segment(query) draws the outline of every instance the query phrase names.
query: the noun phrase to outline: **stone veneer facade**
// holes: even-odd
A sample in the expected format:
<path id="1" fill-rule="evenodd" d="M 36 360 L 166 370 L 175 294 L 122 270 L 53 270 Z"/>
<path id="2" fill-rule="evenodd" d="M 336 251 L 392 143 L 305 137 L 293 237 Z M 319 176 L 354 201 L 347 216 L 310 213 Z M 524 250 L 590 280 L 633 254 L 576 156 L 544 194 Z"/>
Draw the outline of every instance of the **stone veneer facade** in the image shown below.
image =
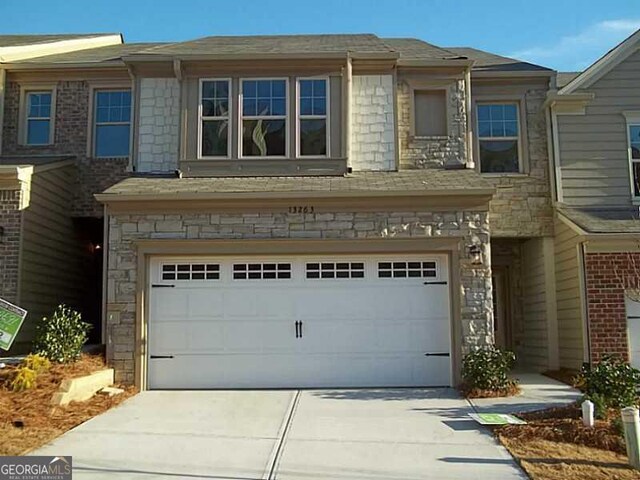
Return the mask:
<path id="1" fill-rule="evenodd" d="M 387 171 L 396 169 L 395 127 L 393 75 L 354 75 L 352 82 L 351 142 L 352 140 L 350 164 L 354 171 L 371 170 Z"/>
<path id="2" fill-rule="evenodd" d="M 176 78 L 143 78 L 140 82 L 139 103 L 138 150 L 136 170 L 140 172 L 171 172 L 178 168 L 180 106 L 180 84 Z"/>
<path id="3" fill-rule="evenodd" d="M 19 189 L 2 189 L 0 192 L 0 226 L 4 229 L 0 233 L 0 297 L 10 302 L 18 302 L 19 276 L 20 237 L 22 222 L 22 200 L 23 192 Z"/>
<path id="4" fill-rule="evenodd" d="M 128 159 L 94 159 L 89 156 L 87 150 L 87 140 L 89 121 L 89 105 L 90 87 L 86 80 L 58 81 L 56 85 L 56 102 L 54 126 L 54 145 L 33 146 L 21 145 L 19 139 L 20 83 L 13 81 L 7 81 L 5 97 L 5 110 L 2 140 L 2 155 L 38 156 L 42 155 L 75 156 L 78 174 L 76 199 L 73 204 L 73 216 L 103 217 L 103 207 L 93 198 L 94 194 L 104 190 L 127 176 Z M 27 157 L 24 163 L 29 163 Z"/>
<path id="5" fill-rule="evenodd" d="M 460 239 L 460 258 L 459 273 L 461 298 L 462 340 L 463 351 L 492 342 L 490 257 L 489 235 L 486 212 L 460 212 L 354 212 L 302 214 L 270 213 L 234 213 L 137 214 L 117 214 L 110 217 L 109 233 L 108 287 L 107 312 L 120 312 L 116 319 L 107 325 L 107 354 L 109 362 L 116 369 L 117 381 L 134 382 L 135 315 L 136 303 L 137 260 L 136 239 L 268 239 L 272 238 L 305 239 L 335 238 L 340 239 L 377 238 L 435 238 L 448 237 Z M 473 266 L 468 256 L 467 246 L 472 242 L 483 246 L 485 262 L 480 266 Z"/>

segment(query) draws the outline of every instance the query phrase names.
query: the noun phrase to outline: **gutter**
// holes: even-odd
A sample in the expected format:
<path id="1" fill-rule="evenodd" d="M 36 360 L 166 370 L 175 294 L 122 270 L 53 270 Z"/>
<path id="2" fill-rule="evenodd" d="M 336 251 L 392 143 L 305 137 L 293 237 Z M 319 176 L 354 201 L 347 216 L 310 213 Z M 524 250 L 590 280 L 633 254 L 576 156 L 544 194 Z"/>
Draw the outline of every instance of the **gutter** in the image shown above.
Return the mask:
<path id="1" fill-rule="evenodd" d="M 5 92 L 6 84 L 6 70 L 0 66 L 0 155 L 2 154 L 3 140 L 4 109 Z"/>

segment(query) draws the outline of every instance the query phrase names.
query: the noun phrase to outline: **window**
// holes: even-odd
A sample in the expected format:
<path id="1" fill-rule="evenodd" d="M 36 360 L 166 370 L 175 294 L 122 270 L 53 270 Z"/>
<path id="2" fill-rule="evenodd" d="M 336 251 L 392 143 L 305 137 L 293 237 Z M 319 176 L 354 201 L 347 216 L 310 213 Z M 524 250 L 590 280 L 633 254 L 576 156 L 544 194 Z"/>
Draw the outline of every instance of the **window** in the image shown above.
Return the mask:
<path id="1" fill-rule="evenodd" d="M 337 263 L 329 262 L 324 262 L 320 263 L 306 263 L 306 279 L 323 279 L 346 278 L 364 278 L 364 263 L 360 262 L 351 263 L 347 262 L 341 262 Z"/>
<path id="2" fill-rule="evenodd" d="M 481 104 L 477 106 L 477 120 L 480 168 L 482 173 L 516 173 L 520 171 L 518 105 L 514 103 L 504 104 Z"/>
<path id="3" fill-rule="evenodd" d="M 220 264 L 199 264 L 166 264 L 162 266 L 162 280 L 220 280 Z"/>
<path id="4" fill-rule="evenodd" d="M 233 264 L 233 280 L 250 280 L 273 279 L 291 279 L 291 263 L 250 263 L 248 264 Z"/>
<path id="5" fill-rule="evenodd" d="M 226 80 L 201 80 L 200 125 L 201 129 L 200 152 L 199 157 L 229 157 L 230 131 L 230 81 Z"/>
<path id="6" fill-rule="evenodd" d="M 425 137 L 432 136 L 447 136 L 446 90 L 414 90 L 414 122 L 415 136 L 421 136 Z"/>
<path id="7" fill-rule="evenodd" d="M 640 122 L 637 124 L 632 124 L 628 126 L 629 132 L 629 147 L 631 167 L 632 193 L 635 198 L 640 199 Z"/>
<path id="8" fill-rule="evenodd" d="M 45 92 L 27 92 L 26 125 L 26 133 L 25 140 L 27 145 L 46 145 L 52 143 L 52 131 L 51 127 L 52 109 L 52 91 Z"/>
<path id="9" fill-rule="evenodd" d="M 110 90 L 108 91 L 96 91 L 94 101 L 95 106 L 94 153 L 95 157 L 127 157 L 129 154 L 130 132 L 131 98 L 131 90 Z"/>
<path id="10" fill-rule="evenodd" d="M 328 87 L 328 83 L 326 79 L 300 79 L 298 82 L 298 114 L 299 118 L 298 133 L 298 150 L 299 156 L 327 156 L 327 135 Z"/>
<path id="11" fill-rule="evenodd" d="M 241 156 L 248 157 L 283 157 L 287 155 L 287 81 L 283 79 L 275 79 L 269 80 L 262 79 L 258 80 L 241 80 L 242 102 L 242 138 L 241 145 L 242 149 Z"/>
<path id="12" fill-rule="evenodd" d="M 417 262 L 382 262 L 378 263 L 378 278 L 432 278 L 437 276 L 437 267 L 435 261 L 421 262 L 415 261 Z"/>

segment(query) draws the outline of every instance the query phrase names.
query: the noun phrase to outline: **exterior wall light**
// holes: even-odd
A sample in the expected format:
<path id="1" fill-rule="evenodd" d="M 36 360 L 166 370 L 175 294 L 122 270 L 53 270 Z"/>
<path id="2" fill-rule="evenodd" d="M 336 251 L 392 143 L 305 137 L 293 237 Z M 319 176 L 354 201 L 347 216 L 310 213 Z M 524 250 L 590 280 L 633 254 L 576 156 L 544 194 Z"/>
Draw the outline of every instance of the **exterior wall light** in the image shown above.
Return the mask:
<path id="1" fill-rule="evenodd" d="M 468 246 L 469 255 L 471 259 L 471 264 L 475 266 L 480 266 L 483 264 L 482 253 L 482 249 L 480 245 L 475 244 Z"/>

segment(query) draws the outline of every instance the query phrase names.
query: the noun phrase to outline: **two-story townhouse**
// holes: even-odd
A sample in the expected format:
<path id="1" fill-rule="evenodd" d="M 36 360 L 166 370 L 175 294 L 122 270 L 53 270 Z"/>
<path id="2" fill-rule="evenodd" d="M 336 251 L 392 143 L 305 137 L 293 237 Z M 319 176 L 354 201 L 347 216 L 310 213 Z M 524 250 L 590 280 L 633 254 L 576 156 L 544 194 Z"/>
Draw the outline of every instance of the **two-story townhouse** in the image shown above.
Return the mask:
<path id="1" fill-rule="evenodd" d="M 640 224 L 638 212 L 640 205 L 640 31 L 637 31 L 581 73 L 558 74 L 558 90 L 550 91 L 548 101 L 553 144 L 554 199 L 556 204 L 556 266 L 558 323 L 561 366 L 577 369 L 582 363 L 598 360 L 604 354 L 615 354 L 630 360 L 636 367 L 640 366 Z"/>
<path id="2" fill-rule="evenodd" d="M 550 70 L 471 49 L 440 48 L 416 39 L 382 39 L 373 35 L 300 35 L 255 37 L 208 37 L 184 43 L 109 47 L 15 62 L 7 66 L 6 123 L 23 129 L 21 90 L 31 77 L 47 77 L 58 94 L 55 107 L 75 123 L 47 154 L 63 152 L 72 155 L 79 180 L 70 215 L 94 247 L 105 245 L 104 332 L 107 354 L 120 379 L 148 388 L 450 385 L 457 383 L 461 355 L 470 349 L 495 342 L 518 350 L 523 367 L 541 370 L 557 366 L 553 255 L 553 216 L 550 191 L 545 95 L 556 74 Z"/>

